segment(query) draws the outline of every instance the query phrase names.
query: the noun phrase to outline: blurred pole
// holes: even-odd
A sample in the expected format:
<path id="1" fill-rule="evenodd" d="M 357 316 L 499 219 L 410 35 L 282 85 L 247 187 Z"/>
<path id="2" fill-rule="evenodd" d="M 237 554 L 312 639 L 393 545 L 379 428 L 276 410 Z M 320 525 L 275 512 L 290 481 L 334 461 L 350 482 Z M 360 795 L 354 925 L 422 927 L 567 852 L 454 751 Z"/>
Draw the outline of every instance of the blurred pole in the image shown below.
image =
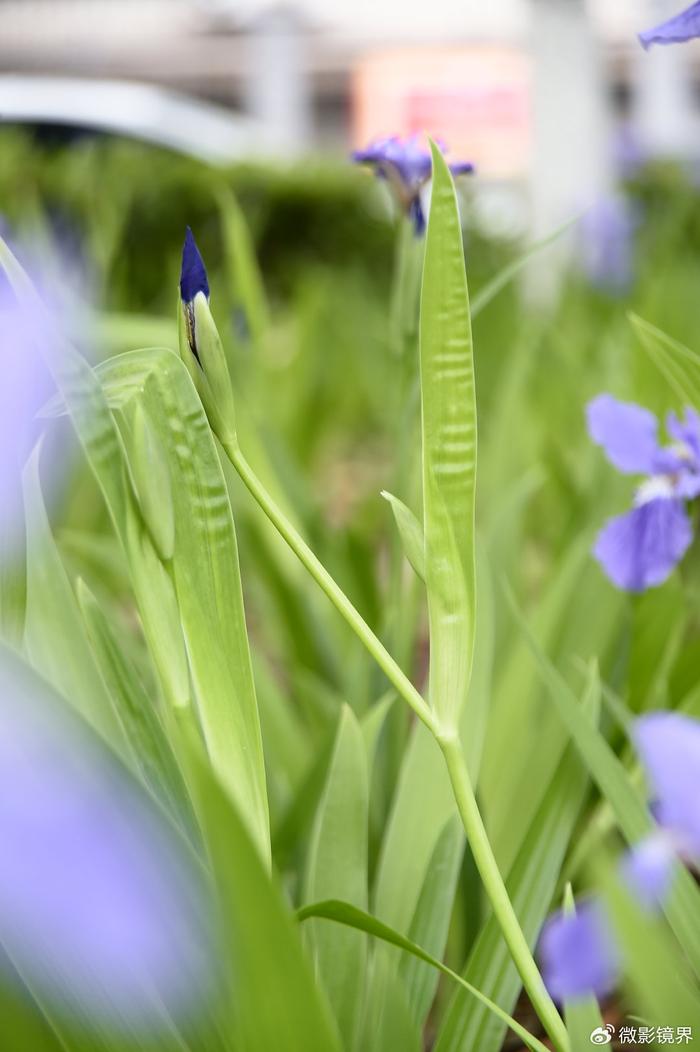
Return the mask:
<path id="1" fill-rule="evenodd" d="M 605 73 L 599 41 L 595 38 L 584 0 L 532 0 L 533 110 L 533 152 L 531 168 L 531 195 L 534 239 L 545 236 L 590 205 L 611 187 L 610 115 L 606 103 Z M 567 236 L 534 260 L 527 269 L 526 292 L 535 301 L 546 304 L 554 301 L 573 239 Z"/>
<path id="2" fill-rule="evenodd" d="M 687 46 L 666 47 L 662 46 L 653 47 L 646 53 L 639 45 L 635 52 L 635 85 L 633 117 L 642 148 L 653 156 L 674 157 L 684 159 L 697 155 L 698 119 L 694 111 L 691 58 L 692 53 Z M 642 15 L 639 29 L 646 29 L 668 18 L 682 7 L 676 0 L 647 0 L 641 5 Z"/>
<path id="3" fill-rule="evenodd" d="M 310 147 L 312 129 L 312 102 L 307 50 L 307 36 L 302 19 L 292 7 L 276 7 L 266 11 L 257 18 L 251 27 L 249 38 L 249 72 L 246 87 L 247 113 L 264 124 L 267 140 L 274 151 L 288 156 L 302 153 Z"/>

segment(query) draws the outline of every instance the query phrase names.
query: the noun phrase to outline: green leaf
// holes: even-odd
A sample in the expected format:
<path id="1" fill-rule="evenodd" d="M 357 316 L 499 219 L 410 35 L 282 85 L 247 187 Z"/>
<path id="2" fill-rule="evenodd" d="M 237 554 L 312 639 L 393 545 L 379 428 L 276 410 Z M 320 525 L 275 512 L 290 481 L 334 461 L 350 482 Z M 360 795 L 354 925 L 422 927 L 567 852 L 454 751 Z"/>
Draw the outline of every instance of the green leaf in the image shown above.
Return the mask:
<path id="1" fill-rule="evenodd" d="M 323 918 L 361 930 L 412 955 L 435 968 L 462 986 L 470 995 L 478 1000 L 492 1013 L 513 1030 L 528 1047 L 536 1052 L 546 1052 L 546 1047 L 514 1019 L 467 981 L 422 948 L 392 928 L 384 924 L 369 914 L 345 902 L 331 900 L 304 907 L 298 911 L 299 920 L 305 920 L 312 917 Z"/>
<path id="2" fill-rule="evenodd" d="M 382 495 L 390 505 L 394 516 L 406 557 L 417 575 L 424 581 L 426 577 L 424 537 L 423 539 L 423 528 L 414 514 L 401 500 L 387 491 L 382 491 Z"/>
<path id="3" fill-rule="evenodd" d="M 421 302 L 420 339 L 425 556 L 430 630 L 430 702 L 444 727 L 455 727 L 467 695 L 474 651 L 476 588 L 475 584 L 474 525 L 476 458 L 476 411 L 471 326 L 460 220 L 452 176 L 439 149 L 431 143 L 433 171 L 431 207 L 426 243 Z"/>
<path id="4" fill-rule="evenodd" d="M 315 984 L 310 963 L 303 950 L 299 929 L 276 882 L 270 876 L 244 822 L 216 779 L 200 747 L 197 732 L 184 726 L 182 752 L 187 758 L 190 784 L 193 788 L 196 808 L 215 876 L 222 917 L 222 947 L 230 960 L 230 984 L 225 1000 L 230 1021 L 231 1045 L 237 1052 L 260 1052 L 267 1049 L 283 1052 L 340 1052 L 341 1046 L 331 1012 L 320 988 Z"/>
<path id="5" fill-rule="evenodd" d="M 103 737 L 118 749 L 125 749 L 126 744 L 113 710 L 111 701 L 94 659 L 85 630 L 76 598 L 51 532 L 42 495 L 39 474 L 39 446 L 30 457 L 23 476 L 27 538 L 27 587 L 24 644 L 32 664 L 63 694 Z"/>
<path id="6" fill-rule="evenodd" d="M 109 692 L 116 716 L 129 744 L 131 765 L 139 774 L 143 782 L 170 812 L 174 819 L 180 822 L 188 804 L 185 786 L 173 751 L 158 713 L 154 700 L 148 696 L 136 668 L 129 661 L 113 632 L 109 622 L 87 585 L 80 578 L 77 583 L 77 597 L 97 663 Z"/>
<path id="7" fill-rule="evenodd" d="M 687 964 L 662 919 L 648 910 L 644 910 L 624 886 L 611 866 L 601 875 L 606 904 L 611 914 L 617 942 L 622 949 L 624 972 L 640 1011 L 655 1025 L 689 1026 L 695 1030 L 700 1026 L 700 996 L 697 985 L 689 971 Z"/>
<path id="8" fill-rule="evenodd" d="M 262 277 L 255 254 L 250 232 L 240 207 L 230 187 L 224 186 L 219 191 L 218 198 L 221 217 L 224 249 L 230 285 L 234 293 L 235 305 L 242 309 L 255 346 L 259 349 L 269 326 L 269 312 Z"/>
<path id="9" fill-rule="evenodd" d="M 654 826 L 642 796 L 634 786 L 626 770 L 603 736 L 582 712 L 570 687 L 541 651 L 531 634 L 524 618 L 518 610 L 513 597 L 509 594 L 510 601 L 519 625 L 557 712 L 601 793 L 610 804 L 621 832 L 629 844 L 634 844 L 653 830 Z M 700 975 L 700 892 L 687 872 L 678 867 L 675 886 L 664 906 L 664 910 L 679 941 L 684 948 L 697 975 Z"/>
<path id="10" fill-rule="evenodd" d="M 629 316 L 633 326 L 641 339 L 642 345 L 665 377 L 680 399 L 694 406 L 700 405 L 700 358 L 694 352 L 632 312 Z"/>
<path id="11" fill-rule="evenodd" d="M 444 952 L 465 843 L 463 828 L 458 816 L 453 816 L 445 825 L 437 842 L 429 863 L 409 932 L 410 939 L 435 956 L 440 956 Z M 412 1014 L 419 1025 L 424 1024 L 434 998 L 439 977 L 431 967 L 414 957 L 404 957 L 399 966 L 399 974 L 403 980 Z"/>
<path id="12" fill-rule="evenodd" d="M 306 902 L 338 896 L 358 907 L 367 907 L 367 872 L 369 789 L 365 742 L 358 722 L 348 706 L 343 706 L 341 713 L 325 789 L 317 812 L 308 859 L 304 898 Z M 347 1049 L 353 1049 L 357 1043 L 364 999 L 367 953 L 366 940 L 356 932 L 337 932 L 324 925 L 313 925 L 309 933 L 316 972 L 327 993 Z"/>
<path id="13" fill-rule="evenodd" d="M 202 729 L 212 764 L 249 824 L 264 857 L 269 857 L 269 837 L 264 764 L 258 714 L 248 643 L 235 531 L 227 489 L 211 430 L 185 366 L 177 356 L 165 349 L 151 349 L 131 352 L 109 360 L 98 371 L 112 409 L 127 414 L 141 401 L 153 430 L 167 456 L 175 517 L 175 543 L 171 570 Z"/>

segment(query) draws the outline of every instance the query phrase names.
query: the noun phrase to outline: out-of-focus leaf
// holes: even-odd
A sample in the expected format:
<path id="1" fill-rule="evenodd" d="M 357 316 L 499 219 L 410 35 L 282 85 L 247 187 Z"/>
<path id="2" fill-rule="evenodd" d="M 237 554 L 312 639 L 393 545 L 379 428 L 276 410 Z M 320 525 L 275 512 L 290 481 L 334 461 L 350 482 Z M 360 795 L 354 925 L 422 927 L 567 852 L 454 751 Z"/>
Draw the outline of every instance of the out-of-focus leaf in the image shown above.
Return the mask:
<path id="1" fill-rule="evenodd" d="M 74 592 L 68 578 L 50 528 L 42 496 L 39 475 L 39 447 L 36 447 L 26 467 L 23 478 L 27 537 L 27 593 L 24 643 L 32 664 L 71 702 L 101 735 L 119 749 L 124 749 L 126 744 L 90 647 Z"/>
<path id="2" fill-rule="evenodd" d="M 477 433 L 472 338 L 461 226 L 453 181 L 441 151 L 432 144 L 433 179 L 430 218 L 427 231 L 421 302 L 420 335 L 424 525 L 426 577 L 430 628 L 430 703 L 444 725 L 456 728 L 467 695 L 474 650 L 476 592 L 474 518 Z"/>
<path id="3" fill-rule="evenodd" d="M 688 1026 L 695 1031 L 700 1025 L 700 993 L 684 959 L 662 919 L 639 905 L 610 870 L 602 874 L 606 904 L 611 913 L 617 941 L 622 951 L 622 967 L 630 986 L 639 1011 L 655 1025 Z"/>
<path id="4" fill-rule="evenodd" d="M 630 319 L 635 330 L 640 336 L 642 345 L 666 378 L 678 397 L 688 404 L 695 406 L 700 405 L 700 359 L 694 352 L 635 314 L 631 314 Z"/>
<path id="5" fill-rule="evenodd" d="M 298 911 L 299 918 L 303 920 L 313 917 L 323 918 L 364 931 L 412 955 L 435 968 L 459 984 L 500 1020 L 510 1027 L 533 1052 L 545 1052 L 546 1047 L 515 1020 L 468 982 L 422 948 L 390 927 L 382 923 L 372 916 L 345 902 L 331 900 L 307 906 Z"/>
<path id="6" fill-rule="evenodd" d="M 249 230 L 238 202 L 228 186 L 220 188 L 218 196 L 222 225 L 224 248 L 230 284 L 234 292 L 236 308 L 243 311 L 246 324 L 251 334 L 254 344 L 259 348 L 269 325 L 269 313 L 262 278 L 255 254 Z"/>
<path id="7" fill-rule="evenodd" d="M 435 956 L 443 955 L 465 843 L 463 827 L 457 816 L 453 816 L 446 824 L 437 842 L 427 870 L 409 932 L 410 939 Z M 412 956 L 403 958 L 399 966 L 399 973 L 403 980 L 407 994 L 407 1000 L 415 1020 L 420 1026 L 424 1024 L 436 991 L 439 976 L 425 963 Z"/>
<path id="8" fill-rule="evenodd" d="M 360 908 L 367 906 L 367 861 L 369 793 L 366 753 L 360 726 L 348 706 L 344 706 L 341 713 L 326 784 L 316 817 L 307 866 L 304 901 L 308 902 L 338 896 Z M 364 1000 L 367 951 L 366 940 L 355 932 L 335 932 L 324 925 L 313 924 L 308 932 L 317 975 L 327 993 L 346 1047 L 351 1050 L 357 1044 Z"/>
<path id="9" fill-rule="evenodd" d="M 628 843 L 633 844 L 652 831 L 654 826 L 642 795 L 634 786 L 628 773 L 597 727 L 586 718 L 569 686 L 542 652 L 533 638 L 511 595 L 511 602 L 521 630 L 530 648 L 549 695 L 565 727 L 598 788 L 611 806 L 620 830 Z M 664 906 L 664 910 L 696 973 L 700 975 L 700 891 L 686 871 L 677 866 L 675 885 Z"/>
<path id="10" fill-rule="evenodd" d="M 102 678 L 107 686 L 115 713 L 129 745 L 131 764 L 139 773 L 144 783 L 170 812 L 177 821 L 182 821 L 188 804 L 184 783 L 173 751 L 157 711 L 154 699 L 148 696 L 136 669 L 130 664 L 95 598 L 82 580 L 77 581 L 77 597 Z"/>
<path id="11" fill-rule="evenodd" d="M 340 1052 L 341 1044 L 326 998 L 314 981 L 311 965 L 303 950 L 300 933 L 282 895 L 265 866 L 244 822 L 215 778 L 193 731 L 183 728 L 183 752 L 188 757 L 189 783 L 193 788 L 196 808 L 214 872 L 222 911 L 222 949 L 228 956 L 230 967 L 230 986 L 224 998 L 229 1021 L 232 1048 L 239 1052 L 261 1052 L 270 1048 L 287 1052 Z"/>

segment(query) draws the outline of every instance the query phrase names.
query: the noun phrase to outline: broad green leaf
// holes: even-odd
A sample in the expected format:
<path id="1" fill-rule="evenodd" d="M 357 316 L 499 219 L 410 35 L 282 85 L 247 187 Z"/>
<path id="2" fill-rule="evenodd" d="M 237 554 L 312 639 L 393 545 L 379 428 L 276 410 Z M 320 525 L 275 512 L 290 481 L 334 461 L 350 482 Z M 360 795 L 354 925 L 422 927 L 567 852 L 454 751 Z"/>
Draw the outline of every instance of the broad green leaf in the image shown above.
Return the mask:
<path id="1" fill-rule="evenodd" d="M 303 949 L 300 931 L 275 880 L 269 874 L 245 823 L 216 779 L 200 747 L 196 732 L 184 727 L 182 750 L 189 768 L 189 784 L 193 787 L 196 809 L 215 876 L 222 917 L 222 950 L 227 953 L 230 965 L 230 986 L 225 998 L 230 1023 L 231 1047 L 236 1052 L 262 1052 L 269 1049 L 284 1052 L 340 1052 L 341 1043 L 328 1005 L 319 986 L 314 981 L 311 965 Z"/>
<path id="2" fill-rule="evenodd" d="M 396 522 L 405 555 L 417 575 L 424 581 L 426 576 L 423 528 L 414 514 L 402 501 L 387 491 L 383 491 L 382 495 L 390 505 Z"/>
<path id="3" fill-rule="evenodd" d="M 569 748 L 561 760 L 506 879 L 506 887 L 523 931 L 532 948 L 535 944 L 553 897 L 564 858 L 584 796 L 587 779 L 586 774 L 573 749 Z M 503 1008 L 510 1011 L 516 1003 L 522 984 L 495 917 L 490 914 L 475 943 L 464 970 L 464 976 Z M 503 1042 L 503 1028 L 482 1006 L 455 992 L 443 1021 L 435 1047 L 435 1052 L 460 1052 L 464 1049 L 477 1049 L 481 1052 L 498 1052 Z M 597 704 L 596 695 L 591 692 L 589 704 L 594 708 Z M 597 685 L 593 683 L 590 688 L 593 693 Z"/>
<path id="4" fill-rule="evenodd" d="M 155 699 L 149 697 L 136 669 L 129 661 L 96 599 L 82 580 L 77 581 L 77 598 L 94 654 L 103 679 L 108 689 L 115 713 L 130 748 L 131 764 L 154 795 L 171 813 L 176 820 L 181 821 L 188 804 L 184 783 L 172 748 L 157 710 Z"/>
<path id="5" fill-rule="evenodd" d="M 34 667 L 65 696 L 105 739 L 119 749 L 124 749 L 126 744 L 113 710 L 111 701 L 94 659 L 85 630 L 76 598 L 51 532 L 43 500 L 39 475 L 39 446 L 30 457 L 24 472 L 23 480 L 27 537 L 27 588 L 24 645 Z"/>
<path id="6" fill-rule="evenodd" d="M 304 902 L 339 896 L 361 909 L 367 907 L 368 883 L 367 871 L 369 788 L 365 743 L 357 720 L 348 706 L 343 705 L 324 792 L 316 816 L 307 865 Z M 336 932 L 323 925 L 313 925 L 309 933 L 316 974 L 328 994 L 346 1048 L 350 1050 L 357 1046 L 365 993 L 367 949 L 366 940 L 355 932 Z"/>
<path id="7" fill-rule="evenodd" d="M 323 918 L 361 930 L 412 955 L 435 968 L 456 982 L 466 990 L 501 1021 L 511 1028 L 529 1048 L 538 1052 L 546 1052 L 546 1047 L 515 1020 L 466 980 L 416 944 L 389 926 L 384 924 L 369 914 L 345 902 L 330 900 L 305 907 L 298 911 L 299 920 L 305 920 L 312 917 Z"/>
<path id="8" fill-rule="evenodd" d="M 452 177 L 440 150 L 432 143 L 433 176 L 431 206 L 426 242 L 421 301 L 420 340 L 425 557 L 430 631 L 430 702 L 444 726 L 456 727 L 468 690 L 474 649 L 476 593 L 474 543 L 474 519 L 476 456 L 476 411 L 471 327 L 460 218 Z"/>
<path id="9" fill-rule="evenodd" d="M 212 764 L 249 824 L 264 857 L 270 857 L 265 777 L 259 722 L 246 628 L 235 532 L 226 485 L 209 425 L 186 368 L 175 354 L 160 348 L 127 353 L 107 361 L 98 372 L 113 411 L 128 416 L 135 403 L 141 404 L 168 459 L 175 519 L 175 546 L 169 572 L 173 580 L 202 729 Z"/>
<path id="10" fill-rule="evenodd" d="M 463 827 L 458 817 L 454 815 L 446 824 L 437 842 L 429 864 L 409 931 L 409 938 L 434 956 L 441 956 L 444 951 L 465 844 Z M 399 973 L 403 980 L 412 1014 L 419 1025 L 424 1024 L 434 998 L 439 976 L 426 964 L 413 956 L 403 958 L 399 966 Z"/>

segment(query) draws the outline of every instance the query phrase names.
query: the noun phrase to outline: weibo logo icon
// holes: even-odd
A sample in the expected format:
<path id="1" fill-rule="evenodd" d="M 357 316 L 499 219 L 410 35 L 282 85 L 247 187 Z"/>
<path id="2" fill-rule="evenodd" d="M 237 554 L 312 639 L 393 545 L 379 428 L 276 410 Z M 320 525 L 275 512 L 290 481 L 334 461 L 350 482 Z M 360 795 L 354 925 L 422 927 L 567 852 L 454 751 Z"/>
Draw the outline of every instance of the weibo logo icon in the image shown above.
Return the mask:
<path id="1" fill-rule="evenodd" d="M 611 1043 L 616 1028 L 611 1024 L 606 1024 L 608 1025 L 595 1028 L 590 1035 L 590 1043 L 596 1045 L 606 1045 Z"/>

